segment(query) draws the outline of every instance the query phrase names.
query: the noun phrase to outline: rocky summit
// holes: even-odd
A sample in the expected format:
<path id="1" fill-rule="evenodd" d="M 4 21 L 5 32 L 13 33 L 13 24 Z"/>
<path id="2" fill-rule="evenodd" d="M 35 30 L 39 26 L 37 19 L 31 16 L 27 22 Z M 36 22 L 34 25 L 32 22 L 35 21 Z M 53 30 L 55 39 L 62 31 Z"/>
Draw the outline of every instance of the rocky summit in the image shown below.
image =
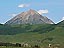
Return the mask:
<path id="1" fill-rule="evenodd" d="M 53 24 L 55 23 L 46 17 L 41 15 L 36 11 L 31 9 L 29 11 L 23 12 L 17 15 L 10 20 L 5 23 L 6 24 L 11 24 L 9 25 L 16 24 Z"/>

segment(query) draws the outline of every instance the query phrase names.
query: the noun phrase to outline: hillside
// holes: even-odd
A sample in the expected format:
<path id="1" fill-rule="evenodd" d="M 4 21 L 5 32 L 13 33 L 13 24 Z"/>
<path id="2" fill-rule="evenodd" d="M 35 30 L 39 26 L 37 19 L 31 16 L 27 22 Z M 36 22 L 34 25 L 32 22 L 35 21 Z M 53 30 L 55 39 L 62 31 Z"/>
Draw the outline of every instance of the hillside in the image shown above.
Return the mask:
<path id="1" fill-rule="evenodd" d="M 0 25 L 0 35 L 13 35 L 21 33 L 26 33 L 31 32 L 35 33 L 33 32 L 44 33 L 49 32 L 53 30 L 55 27 L 54 28 L 55 25 L 50 24 L 52 25 L 48 24 L 36 24 L 38 25 L 34 24 L 36 25 L 24 24 L 26 25 L 10 25 L 12 26 L 8 25 Z"/>
<path id="2" fill-rule="evenodd" d="M 43 47 L 46 48 L 47 47 L 49 43 L 54 44 L 60 44 L 60 47 L 63 48 L 64 46 L 64 26 L 58 26 L 62 23 L 58 23 L 60 24 L 54 25 L 50 24 L 52 25 L 48 24 L 42 24 L 32 25 L 28 24 L 22 25 L 10 25 L 12 26 L 8 25 L 0 25 L 0 41 L 4 42 L 8 42 L 17 43 L 15 42 L 23 43 L 21 42 L 28 43 L 34 45 L 34 44 L 38 44 Z"/>
<path id="3" fill-rule="evenodd" d="M 64 20 L 60 22 L 59 21 L 58 26 L 64 26 Z"/>

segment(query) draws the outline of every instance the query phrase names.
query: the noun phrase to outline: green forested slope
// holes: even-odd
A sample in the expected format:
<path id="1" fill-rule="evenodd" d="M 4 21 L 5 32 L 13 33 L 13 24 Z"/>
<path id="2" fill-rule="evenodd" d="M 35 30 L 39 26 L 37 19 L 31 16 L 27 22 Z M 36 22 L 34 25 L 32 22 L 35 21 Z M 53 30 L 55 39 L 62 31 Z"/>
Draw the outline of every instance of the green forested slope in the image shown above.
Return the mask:
<path id="1" fill-rule="evenodd" d="M 28 43 L 34 45 L 34 44 L 38 44 L 45 47 L 46 46 L 50 43 L 53 44 L 60 44 L 62 48 L 63 46 L 64 48 L 64 29 L 63 22 L 60 26 L 60 23 L 55 25 L 45 24 L 41 24 L 37 25 L 39 24 L 35 25 L 28 25 L 30 24 L 24 25 L 10 25 L 12 26 L 6 25 L 0 25 L 0 41 L 5 42 L 9 42 L 16 43 L 17 42 L 22 43 L 23 42 Z"/>

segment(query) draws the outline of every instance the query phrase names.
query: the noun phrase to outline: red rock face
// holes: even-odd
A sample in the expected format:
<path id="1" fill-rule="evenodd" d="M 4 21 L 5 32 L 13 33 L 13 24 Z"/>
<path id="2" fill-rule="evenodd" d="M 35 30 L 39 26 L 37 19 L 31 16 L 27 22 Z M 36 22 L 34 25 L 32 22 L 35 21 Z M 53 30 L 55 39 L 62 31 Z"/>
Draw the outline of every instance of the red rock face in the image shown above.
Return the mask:
<path id="1" fill-rule="evenodd" d="M 30 9 L 29 11 L 23 12 L 19 14 L 10 20 L 5 23 L 7 24 L 54 24 L 51 20 L 44 16 L 40 15 L 37 11 Z"/>

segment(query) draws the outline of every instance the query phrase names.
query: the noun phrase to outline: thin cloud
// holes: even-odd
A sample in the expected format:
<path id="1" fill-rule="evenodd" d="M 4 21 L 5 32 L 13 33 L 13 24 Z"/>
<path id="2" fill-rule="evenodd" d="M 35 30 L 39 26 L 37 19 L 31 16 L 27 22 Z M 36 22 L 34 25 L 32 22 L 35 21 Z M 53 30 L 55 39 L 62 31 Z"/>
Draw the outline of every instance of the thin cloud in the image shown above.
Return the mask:
<path id="1" fill-rule="evenodd" d="M 47 14 L 48 12 L 47 8 L 46 10 L 42 10 L 36 11 L 40 14 Z"/>
<path id="2" fill-rule="evenodd" d="M 20 8 L 29 7 L 29 4 L 21 4 L 17 6 Z"/>

